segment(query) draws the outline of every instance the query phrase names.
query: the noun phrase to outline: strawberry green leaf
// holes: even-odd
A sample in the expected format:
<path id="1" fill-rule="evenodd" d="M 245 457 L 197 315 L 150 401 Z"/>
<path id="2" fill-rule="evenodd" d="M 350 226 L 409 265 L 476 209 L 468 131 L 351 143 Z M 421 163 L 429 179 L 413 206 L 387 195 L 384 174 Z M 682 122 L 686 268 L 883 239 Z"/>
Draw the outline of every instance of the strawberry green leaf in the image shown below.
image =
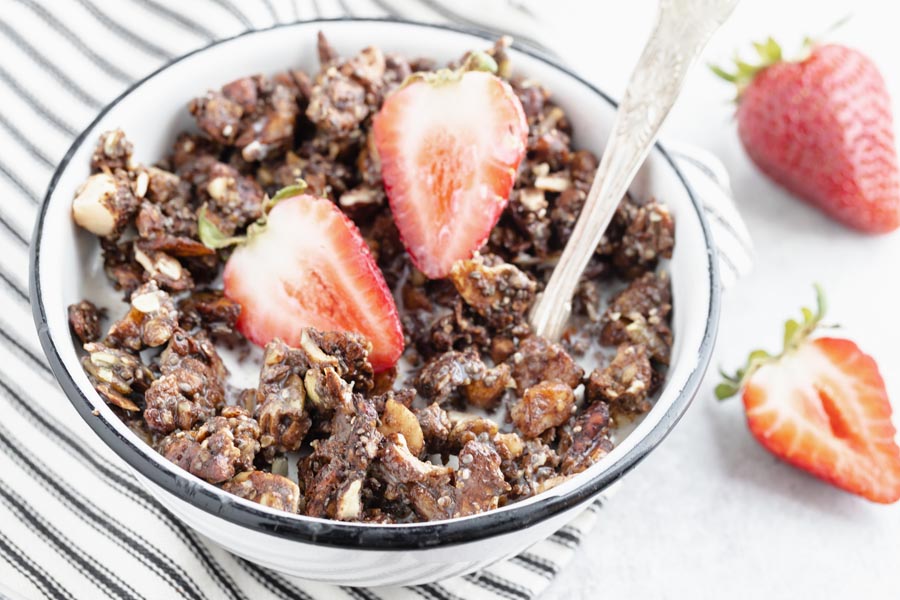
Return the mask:
<path id="1" fill-rule="evenodd" d="M 298 178 L 297 183 L 285 187 L 281 189 L 271 198 L 269 202 L 272 206 L 281 200 L 299 195 L 305 192 L 308 186 L 304 180 Z"/>
<path id="2" fill-rule="evenodd" d="M 773 38 L 769 37 L 764 42 L 754 42 L 753 46 L 757 55 L 756 62 L 749 62 L 744 60 L 736 53 L 733 59 L 735 71 L 730 73 L 724 69 L 714 68 L 713 72 L 724 80 L 734 84 L 737 89 L 737 97 L 739 101 L 743 92 L 753 81 L 758 74 L 769 67 L 785 61 L 781 47 Z"/>
<path id="3" fill-rule="evenodd" d="M 497 73 L 498 69 L 497 63 L 492 56 L 482 51 L 471 51 L 462 67 L 462 71 L 486 71 L 492 73 Z"/>
<path id="4" fill-rule="evenodd" d="M 783 347 L 788 347 L 796 337 L 798 331 L 800 330 L 801 326 L 797 321 L 793 319 L 789 319 L 785 324 L 783 342 Z"/>
<path id="5" fill-rule="evenodd" d="M 754 42 L 753 44 L 760 58 L 762 64 L 769 65 L 782 61 L 782 50 L 779 44 L 770 36 L 764 43 Z"/>
<path id="6" fill-rule="evenodd" d="M 726 71 L 720 67 L 716 65 L 709 65 L 709 67 L 714 74 L 726 81 L 732 83 L 737 83 L 738 79 L 737 75 Z"/>
<path id="7" fill-rule="evenodd" d="M 808 340 L 817 328 L 822 326 L 821 321 L 825 314 L 826 306 L 825 296 L 821 286 L 815 284 L 817 308 L 815 312 L 808 308 L 801 308 L 803 318 L 802 323 L 794 319 L 787 320 L 784 327 L 783 346 L 782 352 L 775 356 L 764 350 L 758 349 L 751 352 L 745 366 L 737 370 L 734 376 L 730 376 L 720 369 L 720 374 L 724 381 L 716 389 L 716 395 L 720 400 L 736 394 L 760 367 L 778 360 L 787 353 L 792 352 Z"/>
<path id="8" fill-rule="evenodd" d="M 807 53 L 814 47 L 821 43 L 837 30 L 841 28 L 854 17 L 852 13 L 848 13 L 838 20 L 830 25 L 823 31 L 817 34 L 805 36 L 803 40 L 803 48 Z"/>
<path id="9" fill-rule="evenodd" d="M 729 382 L 724 382 L 719 384 L 715 388 L 715 394 L 717 399 L 721 401 L 731 397 L 737 394 L 741 388 L 740 384 L 737 384 Z"/>
<path id="10" fill-rule="evenodd" d="M 497 74 L 499 68 L 497 63 L 491 55 L 482 51 L 470 51 L 462 65 L 456 69 L 442 68 L 435 71 L 420 71 L 410 74 L 394 92 L 397 92 L 413 84 L 423 82 L 432 85 L 442 85 L 459 81 L 467 71 L 484 71 Z"/>
<path id="11" fill-rule="evenodd" d="M 816 315 L 816 321 L 819 322 L 824 318 L 827 309 L 827 305 L 825 295 L 823 289 L 819 283 L 814 284 L 816 292 L 816 300 L 817 304 Z"/>
<path id="12" fill-rule="evenodd" d="M 217 227 L 207 216 L 207 206 L 204 204 L 198 212 L 198 234 L 201 242 L 207 247 L 211 249 L 216 250 L 243 243 L 247 239 L 242 236 L 228 236 Z"/>
<path id="13" fill-rule="evenodd" d="M 770 359 L 771 355 L 765 350 L 758 349 L 750 353 L 749 360 L 751 364 L 752 364 Z"/>

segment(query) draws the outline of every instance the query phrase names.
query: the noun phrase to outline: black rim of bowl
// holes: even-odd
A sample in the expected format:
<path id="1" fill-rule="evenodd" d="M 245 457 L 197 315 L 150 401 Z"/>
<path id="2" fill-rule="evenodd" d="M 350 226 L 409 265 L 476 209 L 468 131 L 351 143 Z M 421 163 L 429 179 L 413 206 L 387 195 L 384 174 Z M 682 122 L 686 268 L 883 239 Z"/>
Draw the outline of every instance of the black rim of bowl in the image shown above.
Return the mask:
<path id="1" fill-rule="evenodd" d="M 101 439 L 141 475 L 170 494 L 208 513 L 249 529 L 297 541 L 338 547 L 399 550 L 437 547 L 465 543 L 492 537 L 526 528 L 588 501 L 629 471 L 660 443 L 685 412 L 697 390 L 710 360 L 717 329 L 720 305 L 720 291 L 716 251 L 702 206 L 685 178 L 666 150 L 658 142 L 655 148 L 670 165 L 688 194 L 700 221 L 710 262 L 709 281 L 709 309 L 697 364 L 677 397 L 658 423 L 631 450 L 610 468 L 564 495 L 552 495 L 502 511 L 492 511 L 466 518 L 407 526 L 372 526 L 298 516 L 273 514 L 252 505 L 230 500 L 225 492 L 208 489 L 187 473 L 168 470 L 145 455 L 150 449 L 144 445 L 139 446 L 124 436 L 104 418 L 92 415 L 93 406 L 65 367 L 49 332 L 38 273 L 43 223 L 50 200 L 59 179 L 75 153 L 105 114 L 146 81 L 190 56 L 235 39 L 286 27 L 324 25 L 343 22 L 389 23 L 446 30 L 479 37 L 489 42 L 496 40 L 497 34 L 471 27 L 461 27 L 391 18 L 336 18 L 278 24 L 265 29 L 251 30 L 212 43 L 174 59 L 131 85 L 104 108 L 72 144 L 51 178 L 35 227 L 30 252 L 30 292 L 33 315 L 42 347 L 63 390 L 81 416 Z M 590 89 L 601 100 L 616 108 L 617 103 L 606 94 L 573 72 L 536 52 L 514 45 L 517 50 L 558 70 Z"/>

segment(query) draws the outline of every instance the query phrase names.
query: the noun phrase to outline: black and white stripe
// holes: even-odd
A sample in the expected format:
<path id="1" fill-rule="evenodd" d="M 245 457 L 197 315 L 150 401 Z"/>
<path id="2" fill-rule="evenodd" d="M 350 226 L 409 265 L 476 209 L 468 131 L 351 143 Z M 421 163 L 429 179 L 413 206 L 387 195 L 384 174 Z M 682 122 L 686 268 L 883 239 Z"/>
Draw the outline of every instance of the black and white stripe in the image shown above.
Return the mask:
<path id="1" fill-rule="evenodd" d="M 74 596 L 40 565 L 24 552 L 0 530 L 0 556 L 17 571 L 29 580 L 45 597 L 60 600 L 75 600 Z"/>
<path id="2" fill-rule="evenodd" d="M 503 30 L 530 46 L 546 51 L 540 28 L 521 2 L 499 0 L 488 5 L 477 0 L 66 0 L 10 0 L 0 15 L 0 101 L 14 109 L 0 113 L 0 137 L 8 146 L 0 161 L 0 250 L 0 300 L 5 310 L 0 315 L 0 469 L 0 598 L 10 594 L 61 599 L 104 597 L 147 599 L 156 597 L 309 600 L 336 597 L 358 600 L 418 598 L 429 600 L 459 600 L 466 598 L 525 600 L 536 597 L 561 570 L 597 516 L 596 504 L 554 535 L 515 557 L 474 574 L 439 583 L 404 588 L 372 590 L 308 586 L 227 553 L 203 540 L 144 490 L 74 414 L 56 384 L 30 328 L 26 254 L 31 221 L 55 162 L 93 113 L 135 79 L 174 56 L 218 38 L 279 22 L 345 15 L 407 17 Z M 738 276 L 749 265 L 749 238 L 729 202 L 711 201 L 707 209 L 717 235 L 731 236 L 722 262 Z M 679 148 L 675 158 L 728 195 L 728 182 L 710 159 Z"/>
<path id="3" fill-rule="evenodd" d="M 38 458 L 26 454 L 21 440 L 0 424 L 0 450 L 10 457 L 52 496 L 70 508 L 70 514 L 90 524 L 98 531 L 113 541 L 123 550 L 134 557 L 144 566 L 169 584 L 173 592 L 188 600 L 204 600 L 207 596 L 185 570 L 171 558 L 171 554 L 149 543 L 145 537 L 117 519 L 104 514 L 70 484 L 60 474 Z"/>
<path id="4" fill-rule="evenodd" d="M 124 471 L 108 465 L 93 453 L 77 442 L 74 434 L 49 414 L 35 408 L 36 400 L 26 395 L 0 373 L 0 393 L 5 393 L 16 409 L 43 431 L 48 439 L 59 445 L 61 449 L 68 452 L 87 468 L 96 473 L 102 481 L 136 504 L 141 506 L 171 528 L 187 547 L 196 553 L 208 574 L 230 598 L 244 598 L 245 596 L 220 564 L 212 558 L 204 544 L 198 540 L 197 536 L 132 480 Z M 49 368 L 28 348 L 0 324 L 0 335 L 22 352 L 43 371 L 49 376 Z"/>
<path id="5" fill-rule="evenodd" d="M 141 600 L 145 598 L 123 580 L 99 562 L 51 524 L 37 511 L 29 507 L 27 501 L 0 481 L 0 502 L 5 503 L 18 518 L 29 525 L 37 535 L 47 542 L 63 558 L 81 570 L 90 581 L 94 583 L 99 590 L 109 597 Z"/>
<path id="6" fill-rule="evenodd" d="M 15 0 L 30 9 L 51 28 L 53 32 L 63 37 L 103 70 L 126 85 L 130 84 L 135 78 L 119 67 L 110 62 L 98 51 L 87 45 L 79 36 L 60 21 L 46 8 L 35 0 Z"/>

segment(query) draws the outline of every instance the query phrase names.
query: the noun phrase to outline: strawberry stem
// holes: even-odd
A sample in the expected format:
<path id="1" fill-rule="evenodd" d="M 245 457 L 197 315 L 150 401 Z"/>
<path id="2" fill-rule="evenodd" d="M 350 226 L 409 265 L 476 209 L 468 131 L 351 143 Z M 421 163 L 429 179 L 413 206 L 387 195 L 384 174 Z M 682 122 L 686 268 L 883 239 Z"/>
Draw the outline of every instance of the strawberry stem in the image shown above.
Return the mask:
<path id="1" fill-rule="evenodd" d="M 783 53 L 781 47 L 773 38 L 769 37 L 763 42 L 754 42 L 753 46 L 759 60 L 753 64 L 743 60 L 736 54 L 733 60 L 735 71 L 728 71 L 721 67 L 714 65 L 708 65 L 713 73 L 724 80 L 735 85 L 737 89 L 736 100 L 739 100 L 741 95 L 759 73 L 768 67 L 783 61 Z"/>
<path id="2" fill-rule="evenodd" d="M 484 51 L 471 51 L 460 69 L 463 71 L 487 71 L 493 73 L 497 73 L 498 69 L 498 65 L 494 58 Z"/>
<path id="3" fill-rule="evenodd" d="M 804 38 L 803 47 L 807 51 L 812 49 L 815 46 L 821 43 L 823 39 L 830 37 L 832 33 L 841 28 L 854 17 L 852 13 L 849 13 L 830 25 L 823 31 L 818 34 L 812 36 L 808 35 Z"/>
<path id="4" fill-rule="evenodd" d="M 246 235 L 240 236 L 228 236 L 209 218 L 207 204 L 203 203 L 198 212 L 198 236 L 203 244 L 211 249 L 216 250 L 246 243 L 249 239 L 265 230 L 269 211 L 279 202 L 285 199 L 299 195 L 305 192 L 308 186 L 303 179 L 297 178 L 296 183 L 282 188 L 270 198 L 266 197 L 262 204 L 262 216 L 247 227 Z"/>
<path id="5" fill-rule="evenodd" d="M 268 201 L 269 207 L 264 211 L 267 213 L 271 206 L 284 199 L 298 195 L 299 195 L 305 192 L 308 186 L 302 178 L 297 178 L 295 184 L 287 186 L 281 189 Z"/>
<path id="6" fill-rule="evenodd" d="M 816 307 L 815 311 L 805 307 L 801 308 L 802 320 L 789 319 L 785 324 L 783 339 L 783 351 L 777 355 L 772 355 L 764 350 L 755 350 L 751 352 L 745 366 L 739 369 L 732 376 L 720 370 L 723 381 L 716 386 L 715 393 L 717 399 L 723 400 L 739 393 L 746 382 L 758 369 L 767 364 L 777 361 L 786 354 L 796 351 L 820 327 L 827 308 L 824 292 L 820 284 L 814 284 L 816 295 Z"/>
<path id="7" fill-rule="evenodd" d="M 411 73 L 395 91 L 397 91 L 415 83 L 424 82 L 433 85 L 440 85 L 458 82 L 464 74 L 470 71 L 484 71 L 497 74 L 499 69 L 498 63 L 489 53 L 478 50 L 468 52 L 460 68 L 455 69 L 443 68 L 433 71 L 422 71 Z"/>
<path id="8" fill-rule="evenodd" d="M 227 236 L 208 216 L 208 205 L 204 203 L 200 208 L 198 212 L 198 236 L 201 242 L 207 247 L 214 250 L 225 248 L 234 245 L 242 244 L 247 240 L 246 236 Z"/>

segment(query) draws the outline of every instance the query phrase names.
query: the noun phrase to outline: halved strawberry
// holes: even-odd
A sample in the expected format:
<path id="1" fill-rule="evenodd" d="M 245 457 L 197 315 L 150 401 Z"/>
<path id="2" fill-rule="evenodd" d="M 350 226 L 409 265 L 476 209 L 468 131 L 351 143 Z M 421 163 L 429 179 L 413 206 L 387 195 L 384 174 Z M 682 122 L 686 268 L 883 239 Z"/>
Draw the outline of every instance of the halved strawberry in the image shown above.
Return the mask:
<path id="1" fill-rule="evenodd" d="M 755 438 L 776 456 L 836 486 L 876 502 L 893 503 L 900 499 L 900 448 L 895 441 L 896 431 L 891 420 L 892 409 L 877 364 L 852 341 L 826 337 L 815 339 L 808 338 L 822 318 L 824 307 L 820 292 L 819 309 L 816 314 L 804 308 L 804 322 L 789 321 L 786 327 L 784 353 L 773 357 L 762 351 L 754 352 L 747 367 L 717 387 L 716 392 L 720 399 L 733 395 L 743 387 L 743 400 L 749 427 Z"/>
<path id="2" fill-rule="evenodd" d="M 302 328 L 311 326 L 324 331 L 352 331 L 364 335 L 373 345 L 369 358 L 375 370 L 384 370 L 394 365 L 402 353 L 404 342 L 398 314 L 393 298 L 358 229 L 330 200 L 302 194 L 279 200 L 270 210 L 263 225 L 251 228 L 246 239 L 234 251 L 228 260 L 223 273 L 225 295 L 242 306 L 237 328 L 252 342 L 262 346 L 277 337 L 292 346 L 299 345 Z"/>
<path id="3" fill-rule="evenodd" d="M 455 261 L 468 258 L 484 244 L 506 205 L 524 153 L 528 130 L 522 105 L 509 85 L 491 73 L 465 70 L 413 75 L 403 87 L 388 97 L 373 121 L 374 139 L 380 160 L 384 184 L 401 238 L 415 265 L 429 278 L 446 277 Z"/>

